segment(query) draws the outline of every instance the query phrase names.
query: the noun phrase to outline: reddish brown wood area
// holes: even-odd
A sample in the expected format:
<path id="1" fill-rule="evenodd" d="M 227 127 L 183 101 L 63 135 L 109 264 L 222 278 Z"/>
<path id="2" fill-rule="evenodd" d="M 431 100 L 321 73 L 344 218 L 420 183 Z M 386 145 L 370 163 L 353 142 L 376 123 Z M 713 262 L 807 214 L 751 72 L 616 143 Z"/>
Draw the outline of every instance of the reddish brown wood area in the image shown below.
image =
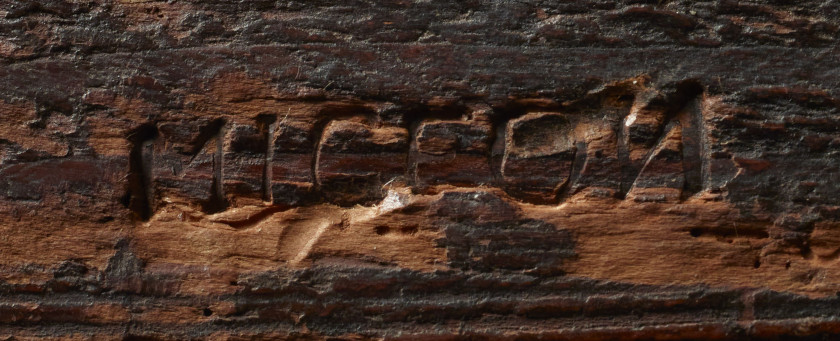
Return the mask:
<path id="1" fill-rule="evenodd" d="M 131 340 L 391 339 L 424 340 L 832 340 L 840 335 L 840 12 L 837 1 L 452 1 L 0 0 L 0 339 Z"/>

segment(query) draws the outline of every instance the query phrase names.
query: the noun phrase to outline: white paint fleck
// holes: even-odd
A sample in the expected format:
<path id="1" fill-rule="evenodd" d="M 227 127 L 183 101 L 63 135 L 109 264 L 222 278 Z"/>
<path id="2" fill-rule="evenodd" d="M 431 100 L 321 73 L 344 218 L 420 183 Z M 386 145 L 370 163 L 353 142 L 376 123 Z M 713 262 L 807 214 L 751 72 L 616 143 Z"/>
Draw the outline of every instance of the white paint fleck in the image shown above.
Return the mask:
<path id="1" fill-rule="evenodd" d="M 628 127 L 632 125 L 635 121 L 637 117 L 636 112 L 633 112 L 626 118 L 625 122 L 625 126 Z"/>
<path id="2" fill-rule="evenodd" d="M 399 193 L 392 190 L 388 190 L 388 194 L 382 201 L 379 206 L 379 213 L 384 213 L 392 211 L 403 207 L 406 205 L 403 196 Z"/>

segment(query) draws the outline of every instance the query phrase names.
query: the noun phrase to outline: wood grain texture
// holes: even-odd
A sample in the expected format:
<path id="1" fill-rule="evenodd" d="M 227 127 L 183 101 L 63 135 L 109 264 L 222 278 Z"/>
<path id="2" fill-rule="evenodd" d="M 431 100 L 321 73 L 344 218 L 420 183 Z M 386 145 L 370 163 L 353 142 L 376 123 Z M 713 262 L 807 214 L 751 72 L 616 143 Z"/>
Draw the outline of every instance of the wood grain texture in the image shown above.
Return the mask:
<path id="1" fill-rule="evenodd" d="M 236 340 L 279 339 L 449 339 L 656 340 L 832 339 L 840 333 L 840 75 L 840 5 L 832 1 L 575 1 L 254 1 L 0 0 L 0 339 Z"/>

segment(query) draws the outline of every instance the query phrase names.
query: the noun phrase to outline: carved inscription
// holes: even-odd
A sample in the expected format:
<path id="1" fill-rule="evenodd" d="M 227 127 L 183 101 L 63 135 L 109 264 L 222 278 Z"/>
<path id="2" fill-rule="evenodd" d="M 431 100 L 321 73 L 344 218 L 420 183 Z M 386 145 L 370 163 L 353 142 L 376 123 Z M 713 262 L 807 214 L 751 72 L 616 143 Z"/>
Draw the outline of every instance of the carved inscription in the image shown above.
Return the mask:
<path id="1" fill-rule="evenodd" d="M 315 156 L 315 138 L 313 127 L 308 123 L 286 120 L 281 120 L 272 130 L 274 134 L 270 141 L 269 175 L 268 176 L 272 203 L 282 205 L 298 205 L 308 202 L 313 189 L 315 179 L 313 167 Z"/>
<path id="2" fill-rule="evenodd" d="M 409 142 L 407 129 L 400 127 L 383 127 L 375 128 L 367 124 L 346 120 L 337 120 L 329 123 L 325 129 L 318 147 L 316 170 L 317 183 L 326 200 L 346 205 L 381 199 L 381 186 L 389 181 L 405 174 Z"/>
<path id="3" fill-rule="evenodd" d="M 198 119 L 192 122 L 166 122 L 141 127 L 132 139 L 131 208 L 146 220 L 162 201 L 176 199 L 197 203 L 207 212 L 217 212 L 232 206 L 267 202 L 285 207 L 327 202 L 341 205 L 372 204 L 384 198 L 387 185 L 397 180 L 421 192 L 434 191 L 437 186 L 498 186 L 517 199 L 537 204 L 555 204 L 583 191 L 590 195 L 662 202 L 677 201 L 701 190 L 707 183 L 702 115 L 697 101 L 700 91 L 692 88 L 667 95 L 645 91 L 607 91 L 595 97 L 564 105 L 524 104 L 500 113 L 489 107 L 467 107 L 461 116 L 421 117 L 412 120 L 382 120 L 375 114 L 323 113 L 323 117 L 309 120 L 263 115 L 247 118 Z"/>
<path id="4" fill-rule="evenodd" d="M 491 182 L 492 176 L 489 161 L 492 130 L 490 122 L 478 120 L 465 121 L 443 120 L 429 120 L 421 122 L 415 137 L 415 184 L 421 188 L 441 184 L 451 184 L 457 186 L 474 186 Z"/>
<path id="5" fill-rule="evenodd" d="M 577 149 L 573 132 L 573 127 L 565 115 L 557 113 L 530 113 L 522 117 L 509 121 L 506 128 L 505 152 L 501 167 L 501 174 L 506 184 L 514 188 L 521 195 L 532 197 L 541 201 L 552 201 L 561 189 L 569 183 L 571 172 Z"/>

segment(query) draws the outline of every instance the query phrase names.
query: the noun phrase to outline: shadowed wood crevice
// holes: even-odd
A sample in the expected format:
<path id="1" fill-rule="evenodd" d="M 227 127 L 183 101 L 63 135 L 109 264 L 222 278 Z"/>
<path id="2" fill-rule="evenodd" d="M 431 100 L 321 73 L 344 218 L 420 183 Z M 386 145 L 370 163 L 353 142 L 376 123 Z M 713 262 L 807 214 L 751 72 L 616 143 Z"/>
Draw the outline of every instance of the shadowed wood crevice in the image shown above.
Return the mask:
<path id="1" fill-rule="evenodd" d="M 128 137 L 132 144 L 129 156 L 128 188 L 124 202 L 128 208 L 132 210 L 139 219 L 145 221 L 149 219 L 154 212 L 156 199 L 154 193 L 154 189 L 152 172 L 154 156 L 153 143 L 158 134 L 154 125 L 148 124 L 139 127 L 130 133 Z"/>
<path id="2" fill-rule="evenodd" d="M 257 117 L 257 122 L 259 129 L 262 133 L 265 144 L 263 168 L 263 174 L 261 188 L 262 200 L 265 202 L 273 202 L 271 186 L 272 172 L 273 168 L 271 164 L 274 156 L 274 148 L 273 148 L 277 117 L 272 115 L 261 115 Z"/>
<path id="3" fill-rule="evenodd" d="M 224 148 L 225 120 L 216 120 L 212 126 L 215 131 L 208 140 L 207 148 L 213 148 L 214 152 L 212 158 L 212 172 L 213 172 L 211 197 L 203 206 L 205 212 L 210 213 L 214 213 L 223 211 L 229 206 L 224 191 Z"/>
<path id="4" fill-rule="evenodd" d="M 559 190 L 557 198 L 561 202 L 565 201 L 573 194 L 573 190 L 580 179 L 583 168 L 587 160 L 587 145 L 585 141 L 578 141 L 576 144 L 576 152 L 572 164 L 570 176 L 568 180 L 562 186 Z"/>

